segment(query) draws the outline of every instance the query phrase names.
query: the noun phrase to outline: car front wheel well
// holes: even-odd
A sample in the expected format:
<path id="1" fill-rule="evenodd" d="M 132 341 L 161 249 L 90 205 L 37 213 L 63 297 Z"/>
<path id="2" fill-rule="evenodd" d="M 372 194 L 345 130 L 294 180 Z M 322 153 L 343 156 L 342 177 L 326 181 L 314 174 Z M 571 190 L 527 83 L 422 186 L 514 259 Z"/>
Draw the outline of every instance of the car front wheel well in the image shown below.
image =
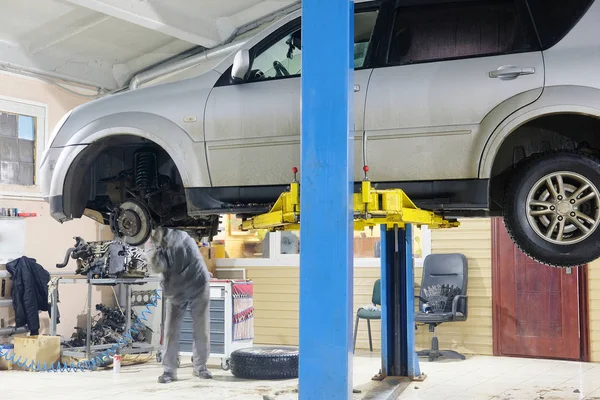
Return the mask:
<path id="1" fill-rule="evenodd" d="M 90 145 L 78 155 L 70 167 L 65 180 L 63 198 L 65 213 L 72 218 L 80 218 L 88 209 L 101 214 L 104 223 L 108 223 L 113 208 L 128 200 L 134 199 L 144 202 L 155 219 L 162 221 L 173 218 L 175 214 L 184 217 L 188 216 L 183 185 L 178 169 L 169 154 L 156 143 L 140 137 L 129 135 L 117 135 L 102 139 Z"/>

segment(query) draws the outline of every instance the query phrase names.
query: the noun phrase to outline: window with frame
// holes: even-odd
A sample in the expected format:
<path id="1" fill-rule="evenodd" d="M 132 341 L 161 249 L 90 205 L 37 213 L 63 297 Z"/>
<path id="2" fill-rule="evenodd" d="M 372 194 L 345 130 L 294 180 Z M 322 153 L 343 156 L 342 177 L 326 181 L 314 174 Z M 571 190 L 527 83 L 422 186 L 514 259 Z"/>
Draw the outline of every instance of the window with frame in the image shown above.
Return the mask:
<path id="1" fill-rule="evenodd" d="M 257 81 L 287 77 L 289 76 L 296 77 L 301 75 L 302 61 L 301 29 L 299 28 L 290 33 L 285 36 L 263 50 L 259 50 L 253 61 L 248 81 Z M 354 68 L 362 68 L 365 64 L 368 51 L 378 14 L 377 10 L 358 12 L 355 14 L 354 53 Z"/>
<path id="2" fill-rule="evenodd" d="M 249 80 L 254 81 L 300 75 L 302 61 L 301 38 L 301 29 L 297 29 L 279 40 L 259 53 L 253 60 L 251 74 Z"/>
<path id="3" fill-rule="evenodd" d="M 388 53 L 388 64 L 407 64 L 486 56 L 532 51 L 540 48 L 528 14 L 515 0 L 489 1 L 467 2 L 406 7 L 397 8 Z"/>
<path id="4" fill-rule="evenodd" d="M 34 184 L 35 180 L 36 162 L 36 117 L 32 116 L 0 111 L 0 183 L 29 186 Z"/>

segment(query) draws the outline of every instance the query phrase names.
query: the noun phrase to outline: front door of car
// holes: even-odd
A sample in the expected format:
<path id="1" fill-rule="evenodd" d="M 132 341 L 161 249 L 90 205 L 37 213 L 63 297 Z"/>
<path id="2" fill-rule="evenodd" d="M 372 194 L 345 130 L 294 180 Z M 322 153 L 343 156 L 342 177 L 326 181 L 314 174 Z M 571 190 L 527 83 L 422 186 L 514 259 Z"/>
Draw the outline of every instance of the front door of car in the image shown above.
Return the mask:
<path id="1" fill-rule="evenodd" d="M 498 106 L 503 118 L 536 100 L 541 94 L 544 82 L 544 67 L 542 55 L 524 0 L 494 0 L 447 2 L 424 0 L 415 5 L 401 5 L 409 0 L 398 0 L 399 5 L 389 18 L 389 42 L 378 59 L 382 67 L 374 69 L 369 85 L 365 115 L 365 127 L 371 179 L 375 181 L 413 181 L 476 178 L 480 154 L 474 152 L 478 135 L 489 135 L 496 126 L 482 128 L 482 121 Z"/>
<path id="2" fill-rule="evenodd" d="M 205 121 L 206 148 L 212 185 L 222 187 L 281 185 L 289 183 L 292 178 L 292 166 L 300 167 L 301 85 L 300 77 L 302 62 L 300 23 L 299 18 L 278 29 L 250 50 L 251 62 L 250 72 L 243 82 L 234 82 L 228 79 L 221 79 L 210 94 L 206 108 Z M 358 180 L 361 176 L 363 153 L 362 139 L 364 116 L 364 109 L 371 69 L 366 61 L 371 37 L 377 16 L 377 10 L 362 8 L 356 12 L 355 45 L 354 108 L 355 175 Z M 327 65 L 323 65 L 324 74 L 336 72 L 327 70 Z M 224 73 L 231 74 L 231 68 Z"/>

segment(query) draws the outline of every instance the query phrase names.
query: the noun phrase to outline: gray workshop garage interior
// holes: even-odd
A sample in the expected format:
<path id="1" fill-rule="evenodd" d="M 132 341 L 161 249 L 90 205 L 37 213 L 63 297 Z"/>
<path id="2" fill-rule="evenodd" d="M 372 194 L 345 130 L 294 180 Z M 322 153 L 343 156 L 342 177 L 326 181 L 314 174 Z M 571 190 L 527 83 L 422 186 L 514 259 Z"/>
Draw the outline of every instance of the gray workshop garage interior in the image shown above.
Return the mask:
<path id="1" fill-rule="evenodd" d="M 193 1 L 189 0 L 0 0 L 0 295 L 0 383 L 0 398 L 91 399 L 309 399 L 600 399 L 600 77 L 600 3 L 593 0 L 354 0 L 346 19 L 348 1 L 286 0 Z M 149 264 L 153 227 L 183 230 L 195 240 L 202 260 L 210 273 L 210 381 L 193 376 L 193 319 L 187 309 L 180 328 L 179 380 L 165 385 L 156 380 L 163 373 L 165 308 L 161 280 Z M 354 47 L 338 37 L 350 19 Z M 21 307 L 38 307 L 29 315 Z"/>

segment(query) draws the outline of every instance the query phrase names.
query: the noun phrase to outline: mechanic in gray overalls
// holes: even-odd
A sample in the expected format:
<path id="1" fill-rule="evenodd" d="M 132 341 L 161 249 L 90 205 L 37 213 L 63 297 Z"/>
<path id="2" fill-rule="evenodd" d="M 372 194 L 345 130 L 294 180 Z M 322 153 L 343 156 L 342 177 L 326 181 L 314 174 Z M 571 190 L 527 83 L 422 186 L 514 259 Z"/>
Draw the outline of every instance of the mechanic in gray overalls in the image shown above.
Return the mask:
<path id="1" fill-rule="evenodd" d="M 186 233 L 182 231 L 164 228 L 156 228 L 150 237 L 149 264 L 155 273 L 163 273 L 162 286 L 166 309 L 165 336 L 163 342 L 163 361 L 164 373 L 157 379 L 161 383 L 168 383 L 177 380 L 177 371 L 180 346 L 180 335 L 181 323 L 188 306 L 190 308 L 193 321 L 194 338 L 193 349 L 193 374 L 203 379 L 213 378 L 206 366 L 210 350 L 210 274 L 196 242 Z"/>

